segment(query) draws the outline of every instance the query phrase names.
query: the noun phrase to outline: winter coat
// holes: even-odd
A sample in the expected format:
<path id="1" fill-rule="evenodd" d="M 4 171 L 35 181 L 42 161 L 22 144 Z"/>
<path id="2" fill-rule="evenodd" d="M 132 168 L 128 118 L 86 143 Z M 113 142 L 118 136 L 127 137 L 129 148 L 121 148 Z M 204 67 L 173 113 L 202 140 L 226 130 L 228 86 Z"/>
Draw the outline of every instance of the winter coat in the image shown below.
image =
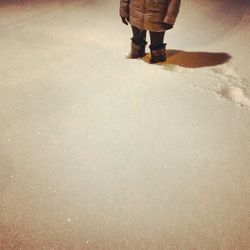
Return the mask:
<path id="1" fill-rule="evenodd" d="M 123 17 L 129 18 L 129 22 L 132 26 L 136 26 L 138 28 L 142 30 L 146 30 L 153 31 L 157 32 L 166 30 L 163 23 L 166 23 L 174 25 L 180 8 L 181 0 L 120 0 L 120 16 Z"/>

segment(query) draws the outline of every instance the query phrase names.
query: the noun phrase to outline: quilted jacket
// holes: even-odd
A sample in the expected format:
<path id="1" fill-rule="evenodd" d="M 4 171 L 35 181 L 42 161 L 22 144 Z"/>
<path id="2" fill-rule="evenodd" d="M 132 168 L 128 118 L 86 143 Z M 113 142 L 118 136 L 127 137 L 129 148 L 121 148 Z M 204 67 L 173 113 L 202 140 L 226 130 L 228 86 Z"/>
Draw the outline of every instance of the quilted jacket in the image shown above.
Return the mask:
<path id="1" fill-rule="evenodd" d="M 129 18 L 129 22 L 132 26 L 136 26 L 138 28 L 142 30 L 146 30 L 153 31 L 157 32 L 165 30 L 163 23 L 166 23 L 174 25 L 180 9 L 181 0 L 120 0 L 120 16 L 123 17 Z"/>

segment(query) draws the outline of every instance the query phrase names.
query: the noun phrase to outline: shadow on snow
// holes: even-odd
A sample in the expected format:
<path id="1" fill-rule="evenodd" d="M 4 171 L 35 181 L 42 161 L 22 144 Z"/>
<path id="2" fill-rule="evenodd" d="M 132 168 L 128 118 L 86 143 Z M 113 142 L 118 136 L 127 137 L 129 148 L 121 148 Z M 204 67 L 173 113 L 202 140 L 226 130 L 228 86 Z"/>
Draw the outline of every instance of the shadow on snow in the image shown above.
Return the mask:
<path id="1" fill-rule="evenodd" d="M 175 65 L 186 68 L 193 68 L 210 67 L 226 63 L 227 62 L 232 58 L 229 54 L 225 53 L 202 52 L 193 52 L 177 50 L 167 50 L 167 61 L 163 63 L 159 63 L 160 65 L 164 65 L 168 66 L 171 65 Z M 149 62 L 150 56 L 148 53 L 143 59 L 145 62 Z"/>

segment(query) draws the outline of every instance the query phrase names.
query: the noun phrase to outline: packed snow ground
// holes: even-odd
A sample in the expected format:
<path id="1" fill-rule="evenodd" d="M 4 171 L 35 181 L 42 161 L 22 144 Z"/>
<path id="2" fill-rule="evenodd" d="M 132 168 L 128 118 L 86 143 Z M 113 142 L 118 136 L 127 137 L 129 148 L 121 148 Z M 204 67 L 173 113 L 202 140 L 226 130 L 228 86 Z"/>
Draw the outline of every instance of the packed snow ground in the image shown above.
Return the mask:
<path id="1" fill-rule="evenodd" d="M 118 16 L 118 1 L 84 1 L 23 4 L 0 4 L 0 122 L 0 249 L 153 249 L 250 249 L 250 100 L 249 70 L 250 10 L 248 1 L 187 0 L 183 2 L 180 15 L 175 28 L 167 33 L 168 62 L 158 65 L 148 65 L 148 56 L 142 60 L 125 59 L 129 50 L 131 33 L 129 28 L 121 23 Z"/>

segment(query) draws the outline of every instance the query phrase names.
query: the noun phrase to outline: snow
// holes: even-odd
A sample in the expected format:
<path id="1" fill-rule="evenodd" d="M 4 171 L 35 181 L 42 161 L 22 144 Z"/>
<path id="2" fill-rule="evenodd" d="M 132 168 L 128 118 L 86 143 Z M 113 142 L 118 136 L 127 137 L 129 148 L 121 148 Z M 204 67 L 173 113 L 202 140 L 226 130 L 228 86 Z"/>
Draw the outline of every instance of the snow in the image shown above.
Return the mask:
<path id="1" fill-rule="evenodd" d="M 166 34 L 168 61 L 157 65 L 148 65 L 149 55 L 142 60 L 126 59 L 130 46 L 131 30 L 120 22 L 118 14 L 119 1 L 81 1 L 36 1 L 23 4 L 19 1 L 2 2 L 0 9 L 0 121 L 0 249 L 209 249 L 249 249 L 250 229 L 250 120 L 249 49 L 250 32 L 249 28 L 250 14 L 249 2 L 244 0 L 235 1 L 191 0 L 184 1 L 175 28 Z"/>
<path id="2" fill-rule="evenodd" d="M 250 108 L 250 100 L 246 95 L 245 90 L 239 87 L 233 86 L 224 86 L 226 87 L 222 87 L 219 91 L 216 92 L 223 98 L 228 99 L 234 102 L 243 106 L 249 106 Z"/>

